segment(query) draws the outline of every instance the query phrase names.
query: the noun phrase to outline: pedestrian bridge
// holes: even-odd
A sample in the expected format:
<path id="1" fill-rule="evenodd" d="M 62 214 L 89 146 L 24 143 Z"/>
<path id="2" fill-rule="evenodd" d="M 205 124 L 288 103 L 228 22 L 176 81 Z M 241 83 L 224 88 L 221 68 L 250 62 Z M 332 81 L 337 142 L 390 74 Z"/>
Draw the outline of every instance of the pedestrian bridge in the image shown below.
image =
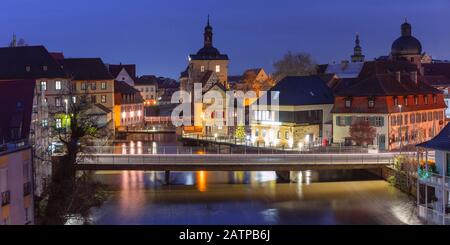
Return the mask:
<path id="1" fill-rule="evenodd" d="M 79 170 L 132 170 L 167 171 L 195 171 L 199 170 L 210 171 L 294 171 L 309 170 L 332 169 L 369 169 L 378 168 L 392 164 L 396 153 L 389 153 L 369 154 L 364 154 L 93 154 L 87 155 L 79 162 L 77 166 Z"/>

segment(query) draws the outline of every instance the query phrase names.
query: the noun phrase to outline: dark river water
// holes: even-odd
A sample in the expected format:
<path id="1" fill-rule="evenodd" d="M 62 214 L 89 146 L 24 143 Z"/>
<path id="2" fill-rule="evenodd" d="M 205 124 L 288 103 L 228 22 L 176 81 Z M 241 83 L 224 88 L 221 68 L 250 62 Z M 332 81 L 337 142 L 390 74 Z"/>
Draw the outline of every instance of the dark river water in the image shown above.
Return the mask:
<path id="1" fill-rule="evenodd" d="M 126 171 L 100 171 L 95 174 L 96 179 L 108 185 L 111 191 L 110 199 L 101 207 L 92 211 L 91 220 L 92 224 L 168 224 L 194 225 L 207 224 L 364 224 L 418 224 L 414 202 L 403 193 L 382 180 L 364 171 L 311 171 L 291 172 L 289 181 L 284 174 L 283 179 L 274 172 L 171 172 L 168 185 L 164 172 Z M 157 144 L 166 144 L 172 140 L 169 135 L 158 139 Z"/>

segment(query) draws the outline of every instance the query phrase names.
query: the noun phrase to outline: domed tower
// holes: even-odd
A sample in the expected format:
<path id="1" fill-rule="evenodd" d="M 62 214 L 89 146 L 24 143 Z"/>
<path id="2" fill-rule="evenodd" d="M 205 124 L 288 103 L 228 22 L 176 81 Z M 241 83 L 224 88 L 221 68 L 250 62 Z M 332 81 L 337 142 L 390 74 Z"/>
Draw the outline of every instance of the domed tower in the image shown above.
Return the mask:
<path id="1" fill-rule="evenodd" d="M 412 35 L 411 25 L 406 21 L 401 25 L 401 36 L 394 41 L 391 48 L 391 58 L 394 60 L 405 60 L 409 61 L 413 63 L 420 63 L 422 50 L 422 46 L 419 40 Z"/>
<path id="2" fill-rule="evenodd" d="M 360 35 L 356 34 L 355 45 L 354 49 L 354 53 L 351 57 L 351 61 L 354 62 L 363 62 L 365 57 L 362 53 L 362 49 L 360 45 L 360 41 L 359 36 Z"/>
<path id="3" fill-rule="evenodd" d="M 213 28 L 210 23 L 210 19 L 208 15 L 207 23 L 204 29 L 204 44 L 202 48 L 198 50 L 196 54 L 189 55 L 189 64 L 185 75 L 183 76 L 188 78 L 187 86 L 188 90 L 192 87 L 194 83 L 199 83 L 204 80 L 205 76 L 212 72 L 216 73 L 218 80 L 227 88 L 228 76 L 228 63 L 229 59 L 227 55 L 221 53 L 218 49 L 214 47 L 213 42 Z"/>

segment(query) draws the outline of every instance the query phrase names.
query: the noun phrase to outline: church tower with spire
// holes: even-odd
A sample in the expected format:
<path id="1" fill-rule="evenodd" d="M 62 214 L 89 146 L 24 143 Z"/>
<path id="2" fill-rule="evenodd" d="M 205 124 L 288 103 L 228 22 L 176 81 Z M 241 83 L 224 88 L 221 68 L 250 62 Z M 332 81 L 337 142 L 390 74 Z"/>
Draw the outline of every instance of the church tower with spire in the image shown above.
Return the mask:
<path id="1" fill-rule="evenodd" d="M 229 60 L 227 55 L 221 53 L 218 49 L 214 47 L 213 38 L 213 28 L 211 24 L 209 15 L 204 30 L 203 38 L 204 36 L 203 46 L 197 53 L 189 55 L 189 64 L 185 71 L 181 73 L 180 82 L 183 89 L 187 91 L 191 91 L 194 83 L 201 83 L 204 85 L 205 81 L 210 80 L 211 76 L 217 77 L 218 82 L 222 83 L 224 87 L 228 87 L 228 64 Z"/>
<path id="2" fill-rule="evenodd" d="M 351 57 L 351 61 L 354 62 L 364 62 L 364 60 L 365 56 L 362 53 L 362 49 L 360 45 L 360 43 L 359 34 L 356 34 L 355 45 L 354 49 L 354 53 Z"/>

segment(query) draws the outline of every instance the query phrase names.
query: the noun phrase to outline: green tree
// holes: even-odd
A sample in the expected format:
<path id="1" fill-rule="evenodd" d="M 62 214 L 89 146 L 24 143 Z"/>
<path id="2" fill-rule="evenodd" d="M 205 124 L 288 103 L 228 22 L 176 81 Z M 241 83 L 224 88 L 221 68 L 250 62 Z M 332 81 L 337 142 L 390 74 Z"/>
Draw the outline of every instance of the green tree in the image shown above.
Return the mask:
<path id="1" fill-rule="evenodd" d="M 273 64 L 274 68 L 273 78 L 277 82 L 287 76 L 297 76 L 312 75 L 317 73 L 317 65 L 310 54 L 306 53 L 293 53 L 290 51 L 288 51 L 283 58 L 277 61 Z"/>

